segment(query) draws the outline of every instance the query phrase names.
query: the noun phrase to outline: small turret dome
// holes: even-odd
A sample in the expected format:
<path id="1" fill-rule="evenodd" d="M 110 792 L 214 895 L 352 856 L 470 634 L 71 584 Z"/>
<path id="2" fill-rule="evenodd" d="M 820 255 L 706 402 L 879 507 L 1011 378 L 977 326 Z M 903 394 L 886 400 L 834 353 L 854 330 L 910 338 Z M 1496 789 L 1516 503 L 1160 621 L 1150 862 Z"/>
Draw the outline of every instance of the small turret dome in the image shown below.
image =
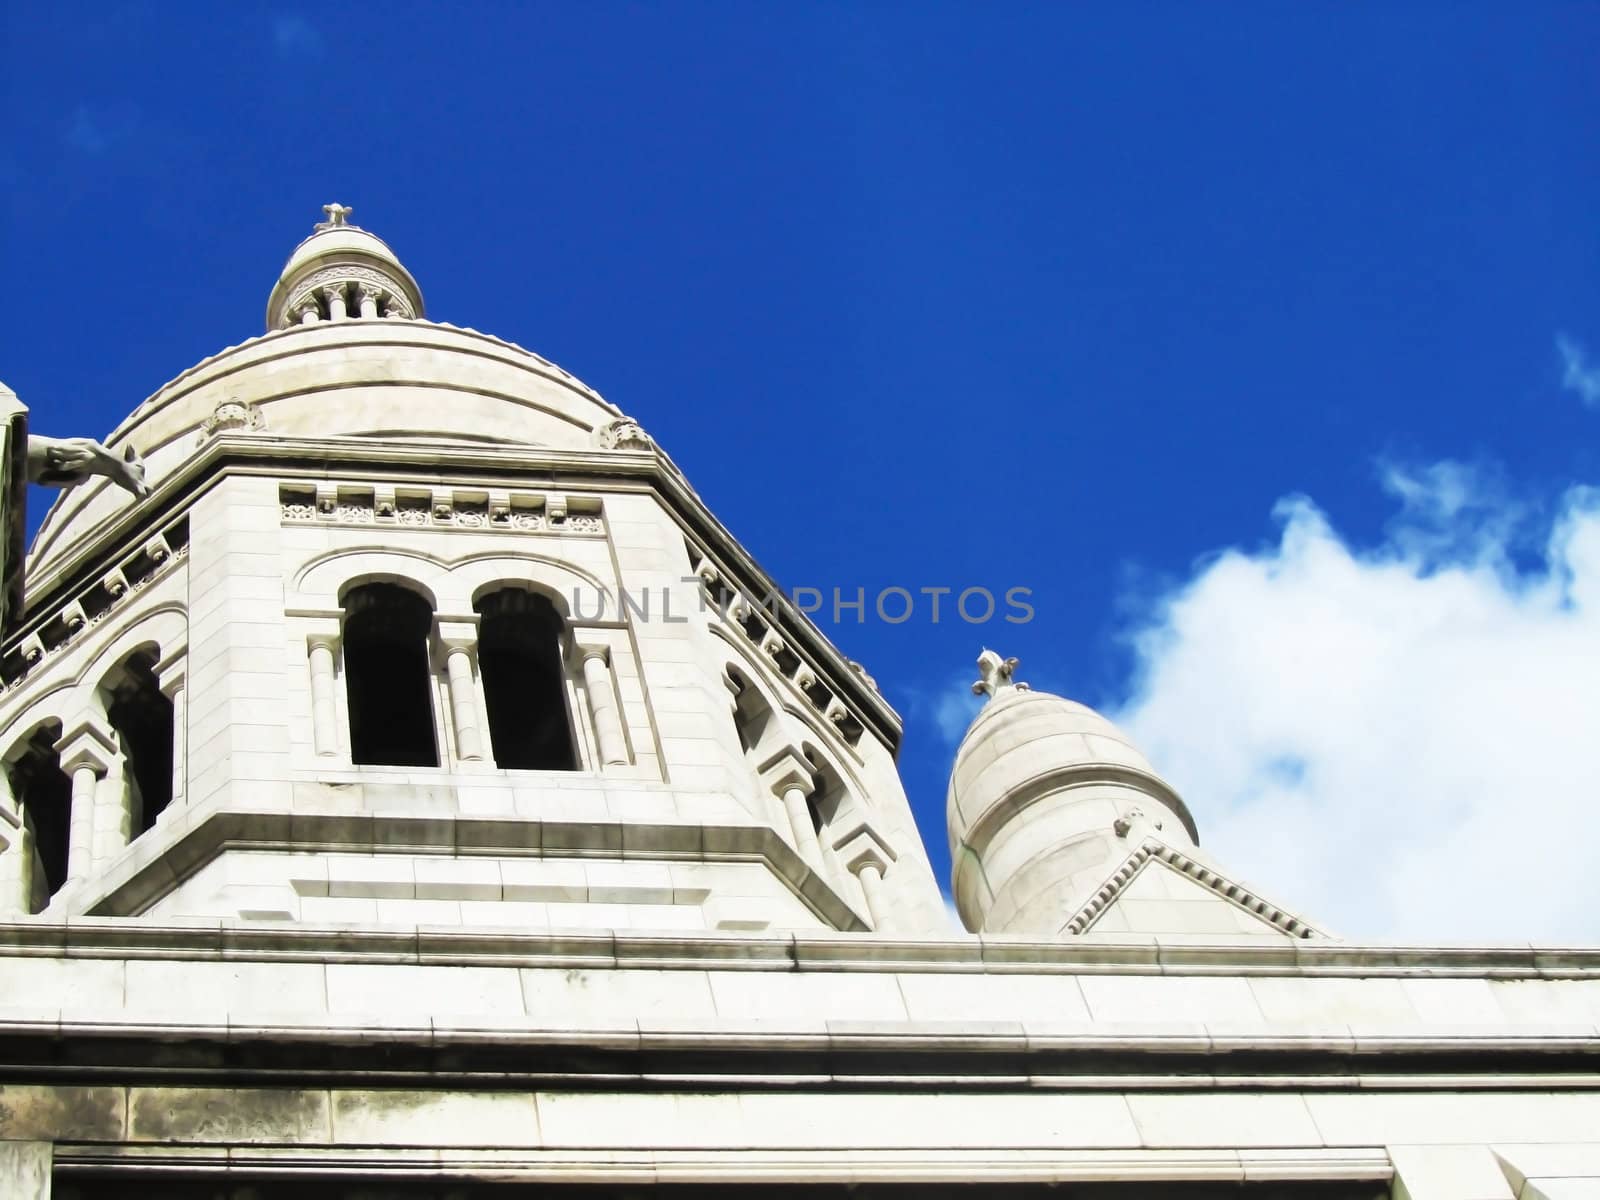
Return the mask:
<path id="1" fill-rule="evenodd" d="M 1118 726 L 1083 704 L 1029 688 L 1012 677 L 1017 662 L 985 650 L 978 663 L 984 677 L 973 688 L 990 697 L 965 734 L 956 756 L 946 800 L 955 903 L 965 925 L 974 932 L 1060 933 L 1081 904 L 1102 883 L 1113 860 L 1127 853 L 1126 836 L 1131 822 L 1145 822 L 1172 845 L 1193 847 L 1198 839 L 1189 809 Z"/>
<path id="2" fill-rule="evenodd" d="M 266 319 L 268 332 L 301 323 L 343 319 L 346 315 L 371 317 L 414 318 L 424 315 L 422 296 L 415 280 L 383 239 L 347 221 L 354 209 L 336 203 L 323 206 L 328 219 L 317 224 L 313 233 L 297 246 L 286 263 L 268 301 Z"/>

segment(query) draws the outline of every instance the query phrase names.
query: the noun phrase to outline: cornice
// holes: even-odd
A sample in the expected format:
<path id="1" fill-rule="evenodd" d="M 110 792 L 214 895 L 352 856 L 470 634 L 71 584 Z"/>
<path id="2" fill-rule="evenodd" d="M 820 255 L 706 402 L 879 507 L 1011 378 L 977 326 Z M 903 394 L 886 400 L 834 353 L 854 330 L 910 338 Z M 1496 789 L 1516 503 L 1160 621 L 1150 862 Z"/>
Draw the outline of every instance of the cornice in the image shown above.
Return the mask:
<path id="1" fill-rule="evenodd" d="M 54 559 L 30 577 L 31 594 L 17 632 L 0 652 L 8 652 L 43 623 L 75 592 L 109 569 L 132 537 L 170 523 L 207 490 L 231 475 L 384 480 L 409 471 L 432 485 L 452 474 L 470 475 L 475 483 L 500 481 L 570 491 L 597 489 L 650 491 L 661 497 L 683 532 L 700 540 L 748 595 L 776 597 L 768 611 L 790 643 L 834 695 L 846 697 L 868 727 L 893 751 L 898 749 L 902 726 L 898 715 L 778 585 L 710 511 L 670 460 L 650 451 L 394 442 L 357 438 L 304 439 L 261 433 L 222 433 L 215 436 L 159 484 L 152 496 L 126 508 L 66 554 Z"/>
<path id="2" fill-rule="evenodd" d="M 1543 947 L 1525 943 L 1495 945 L 1351 944 L 1313 939 L 1255 944 L 1221 935 L 1090 935 L 1057 941 L 992 935 L 916 939 L 864 933 L 789 933 L 576 931 L 560 932 L 395 925 L 376 929 L 217 919 L 154 920 L 72 916 L 11 919 L 0 923 L 0 955 L 119 959 L 156 957 L 201 960 L 349 962 L 577 969 L 674 969 L 949 974 L 1123 975 L 1533 979 L 1600 980 L 1600 947 Z M 1596 1036 L 1592 1023 L 1585 1023 L 1580 1036 Z"/>

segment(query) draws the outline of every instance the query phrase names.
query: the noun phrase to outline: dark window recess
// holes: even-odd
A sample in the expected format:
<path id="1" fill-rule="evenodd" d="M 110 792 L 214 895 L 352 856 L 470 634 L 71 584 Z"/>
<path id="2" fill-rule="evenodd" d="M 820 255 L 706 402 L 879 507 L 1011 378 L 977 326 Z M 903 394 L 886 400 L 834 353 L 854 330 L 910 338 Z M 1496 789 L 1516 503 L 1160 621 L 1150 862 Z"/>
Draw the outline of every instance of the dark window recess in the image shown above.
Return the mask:
<path id="1" fill-rule="evenodd" d="M 131 805 L 131 837 L 136 837 L 149 830 L 171 799 L 173 774 L 174 712 L 170 701 L 161 691 L 154 670 L 155 656 L 145 651 L 132 655 L 106 682 L 110 698 L 107 708 L 108 719 L 118 735 L 127 760 Z"/>
<path id="2" fill-rule="evenodd" d="M 737 687 L 733 711 L 735 725 L 743 751 L 749 756 L 760 752 L 772 724 L 773 713 L 758 690 L 736 671 L 729 669 L 729 676 Z"/>
<path id="3" fill-rule="evenodd" d="M 71 797 L 71 784 L 61 768 L 55 745 L 61 735 L 60 725 L 52 723 L 41 727 L 25 742 L 22 751 L 9 765 L 10 783 L 21 808 L 25 826 L 31 834 L 34 854 L 31 911 L 39 913 L 67 879 Z"/>
<path id="4" fill-rule="evenodd" d="M 353 589 L 345 599 L 344 660 L 353 763 L 360 764 L 437 767 L 432 697 L 433 685 L 427 650 L 433 617 L 429 604 L 415 593 L 396 585 L 376 582 Z"/>
<path id="5" fill-rule="evenodd" d="M 577 765 L 574 740 L 566 700 L 566 686 L 562 663 L 563 620 L 548 598 L 519 588 L 505 588 L 483 597 L 476 606 L 481 616 L 478 641 L 480 670 L 487 706 L 489 728 L 496 764 L 505 769 L 574 770 Z"/>

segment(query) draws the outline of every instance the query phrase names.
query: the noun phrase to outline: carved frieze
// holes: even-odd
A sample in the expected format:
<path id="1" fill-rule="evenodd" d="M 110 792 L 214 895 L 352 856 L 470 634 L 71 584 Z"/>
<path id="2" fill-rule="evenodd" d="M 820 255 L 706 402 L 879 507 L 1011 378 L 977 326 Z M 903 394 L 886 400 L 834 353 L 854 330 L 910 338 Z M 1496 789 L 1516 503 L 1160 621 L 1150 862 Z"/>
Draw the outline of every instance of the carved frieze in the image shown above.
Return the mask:
<path id="1" fill-rule="evenodd" d="M 152 537 L 79 590 L 60 597 L 60 601 L 31 621 L 31 629 L 0 655 L 0 684 L 7 688 L 20 686 L 28 674 L 85 631 L 101 624 L 129 599 L 167 574 L 188 555 L 188 522 L 186 517 Z"/>
<path id="2" fill-rule="evenodd" d="M 604 535 L 605 523 L 597 502 L 519 492 L 494 494 L 497 498 L 486 502 L 484 493 L 430 492 L 404 495 L 402 486 L 305 484 L 284 484 L 280 489 L 280 515 L 285 524 L 306 523 L 346 526 L 389 525 L 408 528 L 453 529 L 481 532 L 528 532 L 586 536 Z"/>

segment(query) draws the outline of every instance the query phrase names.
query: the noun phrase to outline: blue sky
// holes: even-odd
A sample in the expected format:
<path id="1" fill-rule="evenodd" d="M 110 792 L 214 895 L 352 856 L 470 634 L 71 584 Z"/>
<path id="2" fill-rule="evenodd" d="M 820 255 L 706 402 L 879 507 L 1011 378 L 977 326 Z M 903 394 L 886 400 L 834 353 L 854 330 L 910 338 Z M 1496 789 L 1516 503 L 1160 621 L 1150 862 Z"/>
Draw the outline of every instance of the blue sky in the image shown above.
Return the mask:
<path id="1" fill-rule="evenodd" d="M 902 771 L 941 877 L 946 871 L 942 794 L 973 660 L 984 643 L 1023 659 L 1023 677 L 1112 711 L 1132 726 L 1196 812 L 1204 843 L 1285 900 L 1354 933 L 1600 936 L 1600 924 L 1552 892 L 1503 928 L 1485 889 L 1453 885 L 1465 860 L 1486 874 L 1548 872 L 1549 829 L 1600 786 L 1600 695 L 1572 679 L 1600 675 L 1600 601 L 1584 586 L 1600 438 L 1600 7 L 1573 5 L 567 4 L 203 5 L 97 3 L 4 7 L 5 379 L 31 406 L 40 432 L 102 432 L 184 366 L 256 333 L 277 267 L 331 199 L 390 242 L 422 283 L 432 317 L 493 332 L 551 357 L 643 421 L 769 571 L 788 587 L 1031 587 L 1037 616 L 1028 625 L 855 621 L 827 628 L 908 719 Z M 1449 703 L 1466 689 L 1484 726 Z"/>

